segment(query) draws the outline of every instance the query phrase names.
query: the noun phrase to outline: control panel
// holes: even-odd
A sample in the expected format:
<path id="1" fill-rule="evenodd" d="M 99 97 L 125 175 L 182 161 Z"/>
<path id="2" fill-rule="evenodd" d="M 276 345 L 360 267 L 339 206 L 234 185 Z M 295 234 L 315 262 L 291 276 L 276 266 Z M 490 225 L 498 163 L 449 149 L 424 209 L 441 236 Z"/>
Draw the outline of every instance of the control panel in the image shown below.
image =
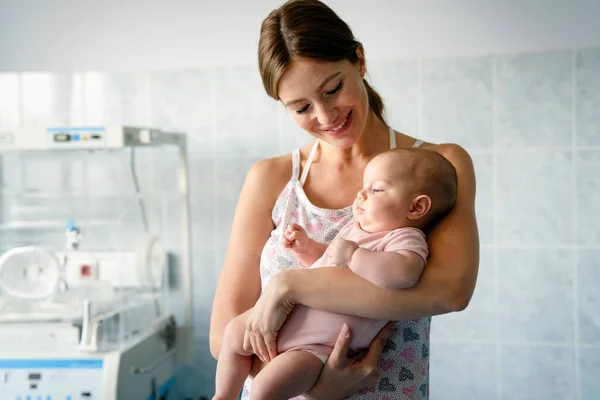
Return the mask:
<path id="1" fill-rule="evenodd" d="M 0 399 L 7 400 L 86 400 L 101 399 L 103 360 L 99 359 L 41 359 L 37 360 L 25 359 L 15 359 L 13 360 L 0 360 Z"/>
<path id="2" fill-rule="evenodd" d="M 48 147 L 56 147 L 63 146 L 71 148 L 76 147 L 90 147 L 91 144 L 94 147 L 103 145 L 106 135 L 106 131 L 104 127 L 73 127 L 71 128 L 47 128 L 47 143 Z"/>
<path id="3" fill-rule="evenodd" d="M 59 127 L 37 128 L 24 128 L 11 131 L 0 131 L 0 151 L 9 150 L 14 150 L 18 151 L 27 150 L 76 150 L 120 148 L 124 143 L 124 132 L 123 127 L 86 126 L 82 127 Z"/>
<path id="4" fill-rule="evenodd" d="M 170 144 L 185 146 L 185 136 L 180 133 L 171 133 L 149 128 L 118 126 L 82 126 L 80 127 L 25 127 L 12 130 L 0 130 L 0 151 L 54 150 L 59 149 L 72 150 L 121 149 L 128 146 L 156 146 Z"/>

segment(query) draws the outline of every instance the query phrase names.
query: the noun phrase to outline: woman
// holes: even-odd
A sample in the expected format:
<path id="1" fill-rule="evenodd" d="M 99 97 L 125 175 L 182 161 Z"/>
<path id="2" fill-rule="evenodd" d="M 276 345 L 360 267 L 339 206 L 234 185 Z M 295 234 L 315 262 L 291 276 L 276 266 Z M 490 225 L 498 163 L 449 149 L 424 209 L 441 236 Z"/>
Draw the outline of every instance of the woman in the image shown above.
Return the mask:
<path id="1" fill-rule="evenodd" d="M 291 154 L 261 161 L 252 166 L 242 189 L 234 218 L 230 242 L 213 305 L 210 343 L 213 356 L 218 358 L 225 327 L 232 318 L 254 306 L 248 321 L 244 346 L 254 351 L 263 362 L 275 356 L 276 333 L 295 304 L 367 318 L 401 321 L 387 324 L 365 354 L 347 356 L 349 332 L 340 332 L 338 341 L 317 383 L 306 396 L 313 399 L 397 399 L 428 398 L 430 316 L 462 310 L 467 306 L 475 286 L 479 258 L 478 235 L 474 211 L 475 179 L 470 156 L 457 145 L 423 143 L 387 127 L 384 118 L 382 100 L 364 79 L 366 72 L 364 50 L 347 25 L 328 7 L 316 0 L 293 0 L 273 11 L 263 22 L 259 45 L 259 64 L 262 80 L 268 94 L 283 104 L 299 126 L 316 138 L 315 143 Z M 427 266 L 418 284 L 409 289 L 389 290 L 374 285 L 344 268 L 301 269 L 298 260 L 281 246 L 281 233 L 289 223 L 298 223 L 306 228 L 316 240 L 329 241 L 351 218 L 351 203 L 360 189 L 364 167 L 371 158 L 391 148 L 419 146 L 440 152 L 453 164 L 457 172 L 459 189 L 455 208 L 428 233 L 428 243 L 431 251 Z M 246 399 L 251 386 L 248 381 L 243 395 Z M 263 364 L 256 359 L 255 371 Z"/>

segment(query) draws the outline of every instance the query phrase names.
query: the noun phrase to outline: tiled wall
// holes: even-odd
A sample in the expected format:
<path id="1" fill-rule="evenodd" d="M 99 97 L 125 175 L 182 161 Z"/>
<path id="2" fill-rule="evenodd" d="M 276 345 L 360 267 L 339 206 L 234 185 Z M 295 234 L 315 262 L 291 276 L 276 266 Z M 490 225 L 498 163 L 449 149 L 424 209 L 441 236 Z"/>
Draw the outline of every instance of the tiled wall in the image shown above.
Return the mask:
<path id="1" fill-rule="evenodd" d="M 433 142 L 459 142 L 471 152 L 477 175 L 477 211 L 482 249 L 478 287 L 469 308 L 461 313 L 437 317 L 433 319 L 431 363 L 431 398 L 437 400 L 466 399 L 600 399 L 600 262 L 600 115 L 600 47 L 578 51 L 494 56 L 463 59 L 431 59 L 376 61 L 369 65 L 371 80 L 386 100 L 389 123 L 396 129 Z M 189 134 L 191 174 L 196 320 L 196 368 L 181 371 L 181 394 L 211 396 L 215 366 L 208 353 L 208 321 L 215 284 L 227 244 L 236 199 L 248 167 L 257 160 L 293 149 L 311 140 L 295 126 L 282 107 L 264 94 L 255 65 L 194 70 L 118 73 L 91 72 L 62 75 L 43 73 L 0 74 L 0 127 L 32 124 L 140 124 L 184 131 Z M 6 159 L 3 168 L 6 181 L 15 167 Z M 145 160 L 159 174 L 161 159 Z"/>

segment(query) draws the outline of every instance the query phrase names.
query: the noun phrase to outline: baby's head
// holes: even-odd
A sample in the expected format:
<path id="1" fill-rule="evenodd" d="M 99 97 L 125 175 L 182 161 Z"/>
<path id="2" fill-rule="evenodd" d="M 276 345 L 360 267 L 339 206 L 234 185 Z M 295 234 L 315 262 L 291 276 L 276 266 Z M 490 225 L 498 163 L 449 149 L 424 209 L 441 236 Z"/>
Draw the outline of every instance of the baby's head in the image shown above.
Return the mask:
<path id="1" fill-rule="evenodd" d="M 353 206 L 354 215 L 363 230 L 370 232 L 381 232 L 406 227 L 415 227 L 423 230 L 437 221 L 452 209 L 455 203 L 457 194 L 457 179 L 455 167 L 444 157 L 435 151 L 416 148 L 405 148 L 385 152 L 373 158 L 367 165 L 363 177 L 363 189 L 358 193 Z"/>

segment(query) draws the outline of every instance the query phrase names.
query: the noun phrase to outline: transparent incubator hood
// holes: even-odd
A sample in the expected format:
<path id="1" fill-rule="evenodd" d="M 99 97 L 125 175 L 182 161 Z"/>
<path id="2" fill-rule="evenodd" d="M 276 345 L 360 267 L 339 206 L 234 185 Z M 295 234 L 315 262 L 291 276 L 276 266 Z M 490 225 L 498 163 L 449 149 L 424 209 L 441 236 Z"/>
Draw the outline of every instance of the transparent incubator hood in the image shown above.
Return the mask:
<path id="1" fill-rule="evenodd" d="M 181 146 L 124 146 L 114 149 L 83 149 L 17 150 L 1 152 L 0 241 L 0 329 L 23 323 L 55 323 L 70 324 L 79 328 L 79 345 L 92 350 L 102 350 L 120 346 L 171 318 L 169 267 L 181 257 L 189 270 L 189 226 L 185 226 L 187 218 L 187 184 L 182 194 Z M 184 323 L 191 326 L 191 319 Z"/>

